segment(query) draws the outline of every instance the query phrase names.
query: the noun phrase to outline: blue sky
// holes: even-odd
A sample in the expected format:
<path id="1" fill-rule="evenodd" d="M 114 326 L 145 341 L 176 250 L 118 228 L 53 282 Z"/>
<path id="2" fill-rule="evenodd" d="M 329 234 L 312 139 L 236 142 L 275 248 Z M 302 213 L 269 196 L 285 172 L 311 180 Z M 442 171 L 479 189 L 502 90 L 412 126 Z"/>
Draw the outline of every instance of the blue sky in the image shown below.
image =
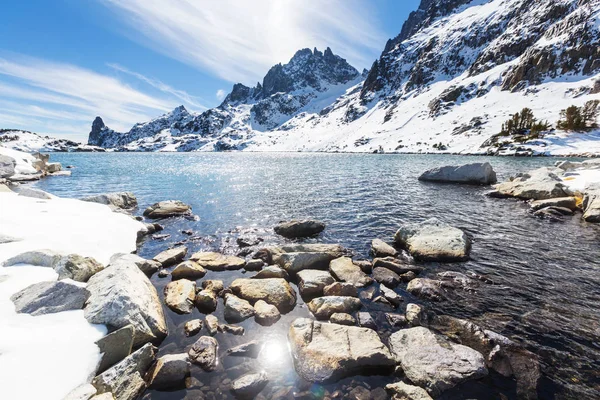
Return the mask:
<path id="1" fill-rule="evenodd" d="M 4 3 L 0 28 L 0 128 L 16 128 L 77 140 L 85 140 L 94 116 L 101 115 L 109 127 L 126 132 L 135 122 L 142 122 L 166 112 L 181 104 L 195 113 L 216 106 L 236 81 L 252 86 L 262 78 L 270 66 L 279 62 L 285 63 L 298 49 L 307 47 L 323 49 L 327 46 L 359 69 L 367 67 L 378 57 L 388 38 L 396 36 L 409 13 L 418 7 L 419 0 L 96 0 L 23 0 Z"/>

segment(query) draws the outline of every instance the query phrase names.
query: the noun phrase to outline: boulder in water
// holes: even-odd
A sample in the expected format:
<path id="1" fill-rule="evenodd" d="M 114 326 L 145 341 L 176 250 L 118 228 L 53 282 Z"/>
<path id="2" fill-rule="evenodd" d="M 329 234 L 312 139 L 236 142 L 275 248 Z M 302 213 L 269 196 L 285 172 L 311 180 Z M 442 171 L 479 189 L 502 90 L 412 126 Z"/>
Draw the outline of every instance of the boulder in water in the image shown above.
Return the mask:
<path id="1" fill-rule="evenodd" d="M 218 342 L 213 337 L 207 336 L 202 336 L 194 343 L 188 352 L 189 358 L 191 362 L 201 367 L 204 371 L 209 372 L 213 371 L 216 367 L 218 362 Z"/>
<path id="2" fill-rule="evenodd" d="M 305 297 L 310 298 L 323 295 L 323 290 L 325 286 L 332 284 L 335 281 L 328 271 L 306 269 L 297 273 L 299 279 L 298 286 L 301 295 Z"/>
<path id="3" fill-rule="evenodd" d="M 359 299 L 355 297 L 341 296 L 325 296 L 323 297 L 315 298 L 308 303 L 308 308 L 315 317 L 319 319 L 329 319 L 333 313 L 351 313 L 359 309 L 362 305 Z"/>
<path id="4" fill-rule="evenodd" d="M 343 282 L 347 282 L 359 287 L 364 287 L 373 283 L 373 279 L 364 273 L 359 266 L 355 265 L 349 257 L 341 257 L 330 261 L 329 270 L 335 278 Z"/>
<path id="5" fill-rule="evenodd" d="M 386 257 L 390 256 L 393 257 L 397 255 L 398 251 L 393 247 L 380 239 L 375 239 L 371 241 L 371 246 L 370 253 L 375 257 Z"/>
<path id="6" fill-rule="evenodd" d="M 145 217 L 153 219 L 165 218 L 169 217 L 190 215 L 191 211 L 191 207 L 183 202 L 176 200 L 169 200 L 156 203 L 146 209 L 143 214 Z"/>
<path id="7" fill-rule="evenodd" d="M 112 193 L 109 193 L 86 197 L 81 199 L 81 200 L 89 202 L 93 202 L 108 205 L 117 208 L 125 210 L 130 210 L 136 208 L 138 204 L 137 199 L 133 193 L 129 192 L 116 192 Z"/>
<path id="8" fill-rule="evenodd" d="M 273 305 L 267 303 L 263 300 L 259 300 L 254 304 L 255 312 L 255 319 L 258 324 L 265 326 L 269 326 L 275 323 L 280 319 L 281 315 L 278 309 Z"/>
<path id="9" fill-rule="evenodd" d="M 179 264 L 171 272 L 171 276 L 173 280 L 184 279 L 188 279 L 194 281 L 202 278 L 206 275 L 206 270 L 199 264 L 193 261 L 189 260 L 183 262 Z"/>
<path id="10" fill-rule="evenodd" d="M 187 314 L 191 313 L 194 307 L 194 302 L 196 295 L 196 283 L 185 279 L 180 279 L 175 281 L 170 282 L 165 286 L 164 290 L 165 304 L 173 311 L 179 314 Z"/>
<path id="11" fill-rule="evenodd" d="M 471 184 L 476 185 L 486 185 L 495 184 L 497 181 L 496 174 L 491 165 L 487 162 L 483 163 L 473 163 L 460 166 L 446 166 L 434 168 L 426 171 L 419 177 L 419 180 L 424 181 Z"/>
<path id="12" fill-rule="evenodd" d="M 255 279 L 247 279 L 243 278 L 234 280 L 230 286 L 231 291 L 241 298 L 254 303 L 259 300 L 263 300 L 268 303 L 276 306 L 282 312 L 287 312 L 293 309 L 296 303 L 296 293 L 287 281 L 281 278 Z"/>
<path id="13" fill-rule="evenodd" d="M 190 373 L 190 364 L 188 354 L 183 353 L 181 354 L 171 354 L 165 355 L 157 359 L 155 365 L 148 374 L 147 379 L 149 383 L 149 388 L 156 389 L 166 389 L 177 388 L 185 386 L 185 379 Z"/>
<path id="14" fill-rule="evenodd" d="M 494 191 L 491 195 L 495 197 L 515 197 L 526 200 L 541 200 L 554 198 L 569 197 L 572 193 L 563 182 L 561 178 L 557 175 L 563 171 L 553 168 L 543 167 L 518 176 L 511 180 L 497 184 Z"/>
<path id="15" fill-rule="evenodd" d="M 262 371 L 258 373 L 250 373 L 243 376 L 233 381 L 231 389 L 232 393 L 236 396 L 240 398 L 253 398 L 262 391 L 267 384 L 268 380 L 266 372 Z"/>
<path id="16" fill-rule="evenodd" d="M 283 222 L 274 227 L 274 231 L 279 235 L 289 238 L 299 238 L 313 236 L 318 234 L 325 229 L 325 224 L 322 222 L 314 220 L 302 220 L 304 221 L 291 220 L 293 221 Z"/>
<path id="17" fill-rule="evenodd" d="M 206 269 L 213 271 L 236 270 L 243 268 L 245 264 L 245 260 L 239 257 L 221 254 L 214 252 L 198 252 L 192 255 L 190 259 Z"/>

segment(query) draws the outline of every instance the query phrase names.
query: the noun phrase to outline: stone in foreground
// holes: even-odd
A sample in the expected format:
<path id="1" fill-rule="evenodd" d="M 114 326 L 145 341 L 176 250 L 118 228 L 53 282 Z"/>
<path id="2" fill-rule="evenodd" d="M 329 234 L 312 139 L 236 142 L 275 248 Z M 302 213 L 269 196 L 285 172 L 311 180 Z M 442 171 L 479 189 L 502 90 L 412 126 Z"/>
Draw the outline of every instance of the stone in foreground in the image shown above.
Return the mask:
<path id="1" fill-rule="evenodd" d="M 111 329 L 117 329 L 131 324 L 135 327 L 134 346 L 139 346 L 149 341 L 161 341 L 167 334 L 167 327 L 161 303 L 155 288 L 146 275 L 134 263 L 128 264 L 124 263 L 110 266 L 89 279 L 86 289 L 91 293 L 84 311 L 85 318 L 91 323 L 107 325 Z"/>
<path id="2" fill-rule="evenodd" d="M 191 212 L 191 207 L 183 202 L 176 200 L 168 200 L 156 203 L 149 207 L 144 211 L 143 215 L 148 218 L 155 219 L 171 217 L 178 216 L 189 215 Z"/>
<path id="3" fill-rule="evenodd" d="M 144 377 L 151 365 L 154 361 L 156 352 L 156 348 L 150 344 L 146 344 L 135 352 L 116 365 L 97 376 L 93 379 L 92 384 L 97 390 L 99 394 L 112 393 L 116 400 L 136 400 L 147 387 Z"/>
<path id="4" fill-rule="evenodd" d="M 171 354 L 165 355 L 157 359 L 156 363 L 150 372 L 147 380 L 149 383 L 149 387 L 153 389 L 168 389 L 181 387 L 185 385 L 185 379 L 190 373 L 190 364 L 187 353 L 183 353 L 181 354 Z"/>
<path id="5" fill-rule="evenodd" d="M 315 317 L 319 319 L 329 319 L 333 313 L 347 313 L 349 314 L 361 308 L 361 303 L 359 299 L 354 297 L 340 296 L 325 296 L 323 297 L 315 298 L 308 303 L 308 308 Z"/>
<path id="6" fill-rule="evenodd" d="M 325 224 L 319 221 L 313 220 L 307 220 L 301 221 L 294 220 L 287 222 L 283 222 L 275 226 L 274 231 L 279 235 L 283 236 L 287 238 L 299 238 L 313 236 L 318 234 L 325 229 Z"/>
<path id="7" fill-rule="evenodd" d="M 438 167 L 425 171 L 419 178 L 419 180 L 424 181 L 471 184 L 474 185 L 486 185 L 495 184 L 497 180 L 496 174 L 491 165 L 487 162 L 483 163 L 475 163 L 458 166 L 448 166 Z"/>
<path id="8" fill-rule="evenodd" d="M 179 314 L 187 314 L 191 313 L 194 307 L 194 302 L 196 295 L 196 283 L 186 279 L 178 279 L 180 280 L 173 281 L 167 284 L 164 289 L 165 304 L 173 311 Z"/>
<path id="9" fill-rule="evenodd" d="M 262 371 L 258 373 L 253 373 L 247 374 L 235 380 L 232 384 L 231 390 L 234 395 L 239 398 L 253 398 L 262 391 L 268 382 L 266 372 Z"/>
<path id="10" fill-rule="evenodd" d="M 323 296 L 343 296 L 358 297 L 358 292 L 357 288 L 353 284 L 345 282 L 335 282 L 323 288 Z"/>
<path id="11" fill-rule="evenodd" d="M 393 398 L 412 400 L 434 400 L 423 388 L 417 386 L 409 385 L 403 382 L 397 382 L 390 384 L 386 385 L 385 389 L 390 393 L 396 396 L 398 396 Z"/>
<path id="12" fill-rule="evenodd" d="M 312 270 L 308 269 L 300 271 L 297 275 L 299 279 L 298 286 L 300 293 L 303 297 L 308 297 L 310 298 L 322 295 L 324 287 L 330 285 L 335 281 L 329 272 L 320 270 Z"/>
<path id="13" fill-rule="evenodd" d="M 255 319 L 258 324 L 265 326 L 269 326 L 275 323 L 280 319 L 281 315 L 278 309 L 273 305 L 267 303 L 263 300 L 259 300 L 254 304 L 255 312 Z"/>
<path id="14" fill-rule="evenodd" d="M 190 258 L 190 260 L 194 261 L 201 266 L 206 269 L 213 271 L 236 270 L 243 268 L 245 264 L 245 260 L 239 257 L 222 254 L 214 252 L 199 252 L 193 254 Z"/>
<path id="15" fill-rule="evenodd" d="M 52 281 L 50 282 L 42 282 L 31 285 L 11 296 L 11 300 L 14 304 L 16 313 L 26 313 L 34 316 L 73 310 L 79 310 L 83 309 L 84 305 L 90 294 L 86 288 L 73 284 L 60 281 Z"/>
<path id="16" fill-rule="evenodd" d="M 189 260 L 181 263 L 176 266 L 171 272 L 172 280 L 184 279 L 188 279 L 194 281 L 202 278 L 206 275 L 206 270 L 196 262 Z"/>
<path id="17" fill-rule="evenodd" d="M 375 331 L 369 329 L 326 323 L 322 323 L 305 318 L 298 318 L 292 324 L 289 331 L 289 339 L 296 370 L 301 377 L 310 382 L 333 382 L 348 376 L 378 372 L 388 372 L 395 363 L 387 347 L 383 344 Z"/>
<path id="18" fill-rule="evenodd" d="M 98 340 L 96 342 L 102 356 L 102 358 L 97 370 L 98 375 L 127 357 L 131 352 L 133 344 L 134 330 L 133 325 L 129 325 L 112 332 Z"/>
<path id="19" fill-rule="evenodd" d="M 214 370 L 218 363 L 218 343 L 213 337 L 207 336 L 201 336 L 190 349 L 188 353 L 190 361 L 195 364 L 200 366 L 204 371 L 209 372 Z"/>
<path id="20" fill-rule="evenodd" d="M 167 267 L 181 262 L 187 253 L 187 248 L 183 246 L 170 249 L 166 250 L 156 255 L 153 260 L 160 263 L 163 267 Z"/>
<path id="21" fill-rule="evenodd" d="M 468 380 L 480 378 L 486 376 L 488 372 L 482 354 L 466 346 L 453 343 L 423 327 L 416 327 L 408 329 L 401 330 L 391 335 L 389 340 L 390 348 L 395 358 L 400 364 L 406 377 L 412 382 L 424 388 L 433 396 L 439 396 L 442 392 Z"/>
<path id="22" fill-rule="evenodd" d="M 567 197 L 571 195 L 570 191 L 557 174 L 563 172 L 557 169 L 544 167 L 522 174 L 520 174 L 512 180 L 500 183 L 495 186 L 496 191 L 490 194 L 495 197 L 515 197 L 526 200 L 541 200 L 554 198 Z"/>
<path id="23" fill-rule="evenodd" d="M 296 303 L 296 293 L 287 281 L 281 278 L 255 279 L 249 279 L 244 278 L 235 280 L 230 284 L 230 289 L 238 296 L 253 303 L 259 300 L 263 300 L 268 303 L 276 306 L 280 312 L 287 312 L 292 310 Z"/>
<path id="24" fill-rule="evenodd" d="M 468 259 L 471 246 L 471 242 L 467 235 L 461 230 L 442 222 L 435 218 L 431 218 L 421 223 L 409 224 L 402 226 L 397 232 L 395 236 L 396 243 L 407 248 L 412 255 L 417 259 L 425 261 L 463 261 Z"/>
<path id="25" fill-rule="evenodd" d="M 235 323 L 240 322 L 251 317 L 255 315 L 255 310 L 249 302 L 236 296 L 229 293 L 225 295 L 224 302 L 225 303 L 224 318 L 229 322 Z"/>

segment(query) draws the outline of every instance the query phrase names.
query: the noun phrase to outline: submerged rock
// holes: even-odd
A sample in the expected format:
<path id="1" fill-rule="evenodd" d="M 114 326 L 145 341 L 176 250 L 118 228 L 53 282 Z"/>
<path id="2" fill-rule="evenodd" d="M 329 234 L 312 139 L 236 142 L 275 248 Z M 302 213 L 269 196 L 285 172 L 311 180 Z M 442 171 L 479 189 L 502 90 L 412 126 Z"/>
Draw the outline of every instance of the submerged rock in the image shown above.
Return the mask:
<path id="1" fill-rule="evenodd" d="M 210 335 L 213 336 L 217 333 L 219 327 L 218 318 L 212 315 L 207 315 L 205 318 L 205 325 Z"/>
<path id="2" fill-rule="evenodd" d="M 90 293 L 84 312 L 86 319 L 91 323 L 104 324 L 113 329 L 121 328 L 130 324 L 135 328 L 134 346 L 138 346 L 150 341 L 161 341 L 167 334 L 167 327 L 163 312 L 161 303 L 155 288 L 146 275 L 134 263 L 128 264 L 123 263 L 110 266 L 95 275 L 89 280 L 86 288 Z"/>
<path id="3" fill-rule="evenodd" d="M 35 316 L 72 310 L 78 310 L 83 309 L 84 305 L 90 294 L 86 288 L 73 284 L 60 281 L 52 281 L 50 282 L 41 282 L 29 286 L 12 295 L 10 299 L 14 303 L 16 312 L 30 314 Z"/>
<path id="4" fill-rule="evenodd" d="M 171 354 L 165 355 L 157 359 L 156 363 L 148 375 L 147 379 L 149 383 L 149 387 L 153 389 L 170 389 L 185 386 L 185 379 L 190 373 L 190 364 L 188 354 L 184 353 L 180 354 Z"/>
<path id="5" fill-rule="evenodd" d="M 296 293 L 286 280 L 279 278 L 257 279 L 247 279 L 244 278 L 235 280 L 231 283 L 230 288 L 234 294 L 253 303 L 259 300 L 263 300 L 268 303 L 276 306 L 280 312 L 287 312 L 293 309 L 296 303 Z"/>
<path id="6" fill-rule="evenodd" d="M 540 200 L 554 198 L 568 197 L 572 194 L 559 176 L 560 170 L 552 168 L 543 167 L 524 174 L 520 174 L 512 180 L 500 183 L 495 186 L 496 193 L 491 195 L 498 197 L 515 197 L 527 200 Z"/>
<path id="7" fill-rule="evenodd" d="M 407 248 L 414 257 L 426 261 L 462 261 L 468 259 L 471 246 L 471 242 L 467 235 L 461 230 L 442 222 L 435 218 L 432 218 L 421 223 L 403 225 L 397 232 L 395 236 L 395 241 L 400 245 Z"/>
<path id="8" fill-rule="evenodd" d="M 359 299 L 355 297 L 337 296 L 325 296 L 311 300 L 307 305 L 312 314 L 319 319 L 329 319 L 333 313 L 351 313 L 361 308 L 361 303 Z"/>
<path id="9" fill-rule="evenodd" d="M 237 397 L 242 398 L 253 398 L 262 391 L 267 384 L 268 380 L 266 372 L 262 371 L 258 373 L 253 373 L 247 374 L 235 380 L 232 384 L 231 390 L 233 394 Z"/>
<path id="10" fill-rule="evenodd" d="M 288 222 L 283 222 L 274 227 L 274 231 L 279 235 L 289 238 L 297 238 L 313 236 L 318 234 L 325 229 L 325 224 L 319 221 L 313 220 L 307 220 L 301 221 L 293 220 Z"/>
<path id="11" fill-rule="evenodd" d="M 577 197 L 564 197 L 562 198 L 557 198 L 542 200 L 536 200 L 531 202 L 530 205 L 532 210 L 535 211 L 543 209 L 547 207 L 555 207 L 566 208 L 574 212 L 577 208 Z"/>
<path id="12" fill-rule="evenodd" d="M 213 371 L 217 367 L 218 361 L 218 342 L 213 337 L 207 336 L 202 336 L 194 343 L 188 352 L 189 358 L 191 362 L 201 367 L 204 371 L 209 372 Z"/>
<path id="13" fill-rule="evenodd" d="M 187 253 L 187 249 L 184 245 L 180 247 L 178 247 L 166 250 L 156 255 L 153 260 L 160 263 L 163 267 L 167 267 L 181 262 Z"/>
<path id="14" fill-rule="evenodd" d="M 335 281 L 329 272 L 320 270 L 311 270 L 307 269 L 299 272 L 297 275 L 299 279 L 298 288 L 301 295 L 305 297 L 314 297 L 323 295 L 323 291 L 324 287 L 331 284 Z"/>
<path id="15" fill-rule="evenodd" d="M 495 184 L 497 180 L 496 174 L 491 165 L 487 162 L 483 163 L 473 163 L 460 166 L 448 166 L 438 167 L 425 171 L 419 178 L 419 180 L 424 181 L 471 184 L 478 185 L 486 185 Z"/>
<path id="16" fill-rule="evenodd" d="M 453 343 L 423 327 L 416 327 L 398 331 L 390 336 L 389 342 L 391 351 L 395 358 L 399 362 L 406 377 L 412 382 L 426 389 L 431 395 L 438 396 L 444 391 L 468 380 L 481 378 L 488 373 L 482 354 L 466 346 Z"/>
<path id="17" fill-rule="evenodd" d="M 349 257 L 341 257 L 330 261 L 329 270 L 335 278 L 341 281 L 350 283 L 358 287 L 364 287 L 373 283 L 373 279 L 364 273 L 359 266 L 355 265 Z"/>
<path id="18" fill-rule="evenodd" d="M 169 200 L 156 203 L 149 207 L 144 211 L 143 215 L 148 218 L 155 219 L 171 217 L 189 215 L 191 212 L 191 207 L 183 202 L 176 200 Z"/>
<path id="19" fill-rule="evenodd" d="M 261 350 L 261 343 L 257 340 L 253 340 L 244 344 L 228 349 L 226 354 L 233 356 L 240 356 L 245 357 L 256 358 Z"/>
<path id="20" fill-rule="evenodd" d="M 258 324 L 265 326 L 269 326 L 273 324 L 279 320 L 281 316 L 279 311 L 276 306 L 267 303 L 263 300 L 259 300 L 254 304 L 255 312 L 255 319 Z"/>
<path id="21" fill-rule="evenodd" d="M 196 283 L 185 279 L 181 279 L 170 282 L 166 285 L 164 290 L 165 304 L 173 311 L 179 314 L 187 314 L 191 313 L 194 307 L 194 302 L 196 295 Z"/>
<path id="22" fill-rule="evenodd" d="M 144 377 L 147 372 L 154 361 L 156 352 L 156 348 L 152 345 L 148 343 L 116 365 L 97 376 L 93 379 L 92 384 L 97 390 L 98 394 L 108 393 L 112 393 L 116 400 L 133 400 L 138 398 L 147 386 Z"/>
<path id="23" fill-rule="evenodd" d="M 365 374 L 391 368 L 395 363 L 387 347 L 383 344 L 375 331 L 369 329 L 326 323 L 322 323 L 305 318 L 299 318 L 292 323 L 288 335 L 296 371 L 302 378 L 310 382 L 332 382 L 348 376 Z"/>
<path id="24" fill-rule="evenodd" d="M 324 270 L 328 268 L 330 261 L 335 258 L 330 253 L 308 252 L 293 252 L 289 253 L 284 253 L 275 257 L 277 264 L 287 272 L 292 275 L 307 269 L 313 269 Z"/>
<path id="25" fill-rule="evenodd" d="M 194 261 L 201 266 L 206 269 L 213 271 L 236 270 L 243 268 L 245 264 L 245 260 L 235 256 L 225 255 L 214 252 L 199 252 L 193 254 L 190 258 L 190 260 Z"/>
<path id="26" fill-rule="evenodd" d="M 373 261 L 373 267 L 381 267 L 386 268 L 394 272 L 399 275 L 404 274 L 408 272 L 420 273 L 423 269 L 423 267 L 411 264 L 405 263 L 395 258 L 391 257 L 385 257 L 383 258 L 375 258 Z"/>

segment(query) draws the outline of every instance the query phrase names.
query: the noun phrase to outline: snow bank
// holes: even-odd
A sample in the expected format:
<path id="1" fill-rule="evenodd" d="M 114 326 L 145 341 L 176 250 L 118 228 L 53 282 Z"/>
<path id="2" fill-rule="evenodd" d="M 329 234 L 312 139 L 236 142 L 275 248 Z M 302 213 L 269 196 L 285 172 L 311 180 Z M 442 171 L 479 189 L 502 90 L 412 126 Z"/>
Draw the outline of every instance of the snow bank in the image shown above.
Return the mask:
<path id="1" fill-rule="evenodd" d="M 17 314 L 10 299 L 12 294 L 34 283 L 55 280 L 59 277 L 53 269 L 26 265 L 0 268 L 0 320 L 2 324 L 0 331 L 0 375 L 2 379 L 0 399 L 61 399 L 73 389 L 91 378 L 100 359 L 99 349 L 94 342 L 106 334 L 105 326 L 88 324 L 81 310 L 64 312 L 33 317 L 26 314 Z M 25 251 L 46 248 L 59 252 L 72 253 L 93 257 L 105 264 L 114 253 L 127 253 L 135 250 L 137 231 L 143 226 L 126 215 L 111 212 L 107 206 L 70 199 L 55 198 L 50 200 L 43 200 L 19 196 L 13 193 L 0 193 L 0 235 L 22 239 L 15 242 L 0 244 L 0 263 L 12 256 Z"/>
<path id="2" fill-rule="evenodd" d="M 564 184 L 568 186 L 572 191 L 577 191 L 584 194 L 586 187 L 592 186 L 596 186 L 600 185 L 600 169 L 588 169 L 582 168 L 576 170 L 567 172 L 562 179 L 563 179 Z"/>
<path id="3" fill-rule="evenodd" d="M 36 174 L 37 170 L 32 165 L 36 158 L 30 154 L 0 146 L 0 155 L 4 155 L 12 158 L 16 160 L 15 173 L 20 174 Z"/>

